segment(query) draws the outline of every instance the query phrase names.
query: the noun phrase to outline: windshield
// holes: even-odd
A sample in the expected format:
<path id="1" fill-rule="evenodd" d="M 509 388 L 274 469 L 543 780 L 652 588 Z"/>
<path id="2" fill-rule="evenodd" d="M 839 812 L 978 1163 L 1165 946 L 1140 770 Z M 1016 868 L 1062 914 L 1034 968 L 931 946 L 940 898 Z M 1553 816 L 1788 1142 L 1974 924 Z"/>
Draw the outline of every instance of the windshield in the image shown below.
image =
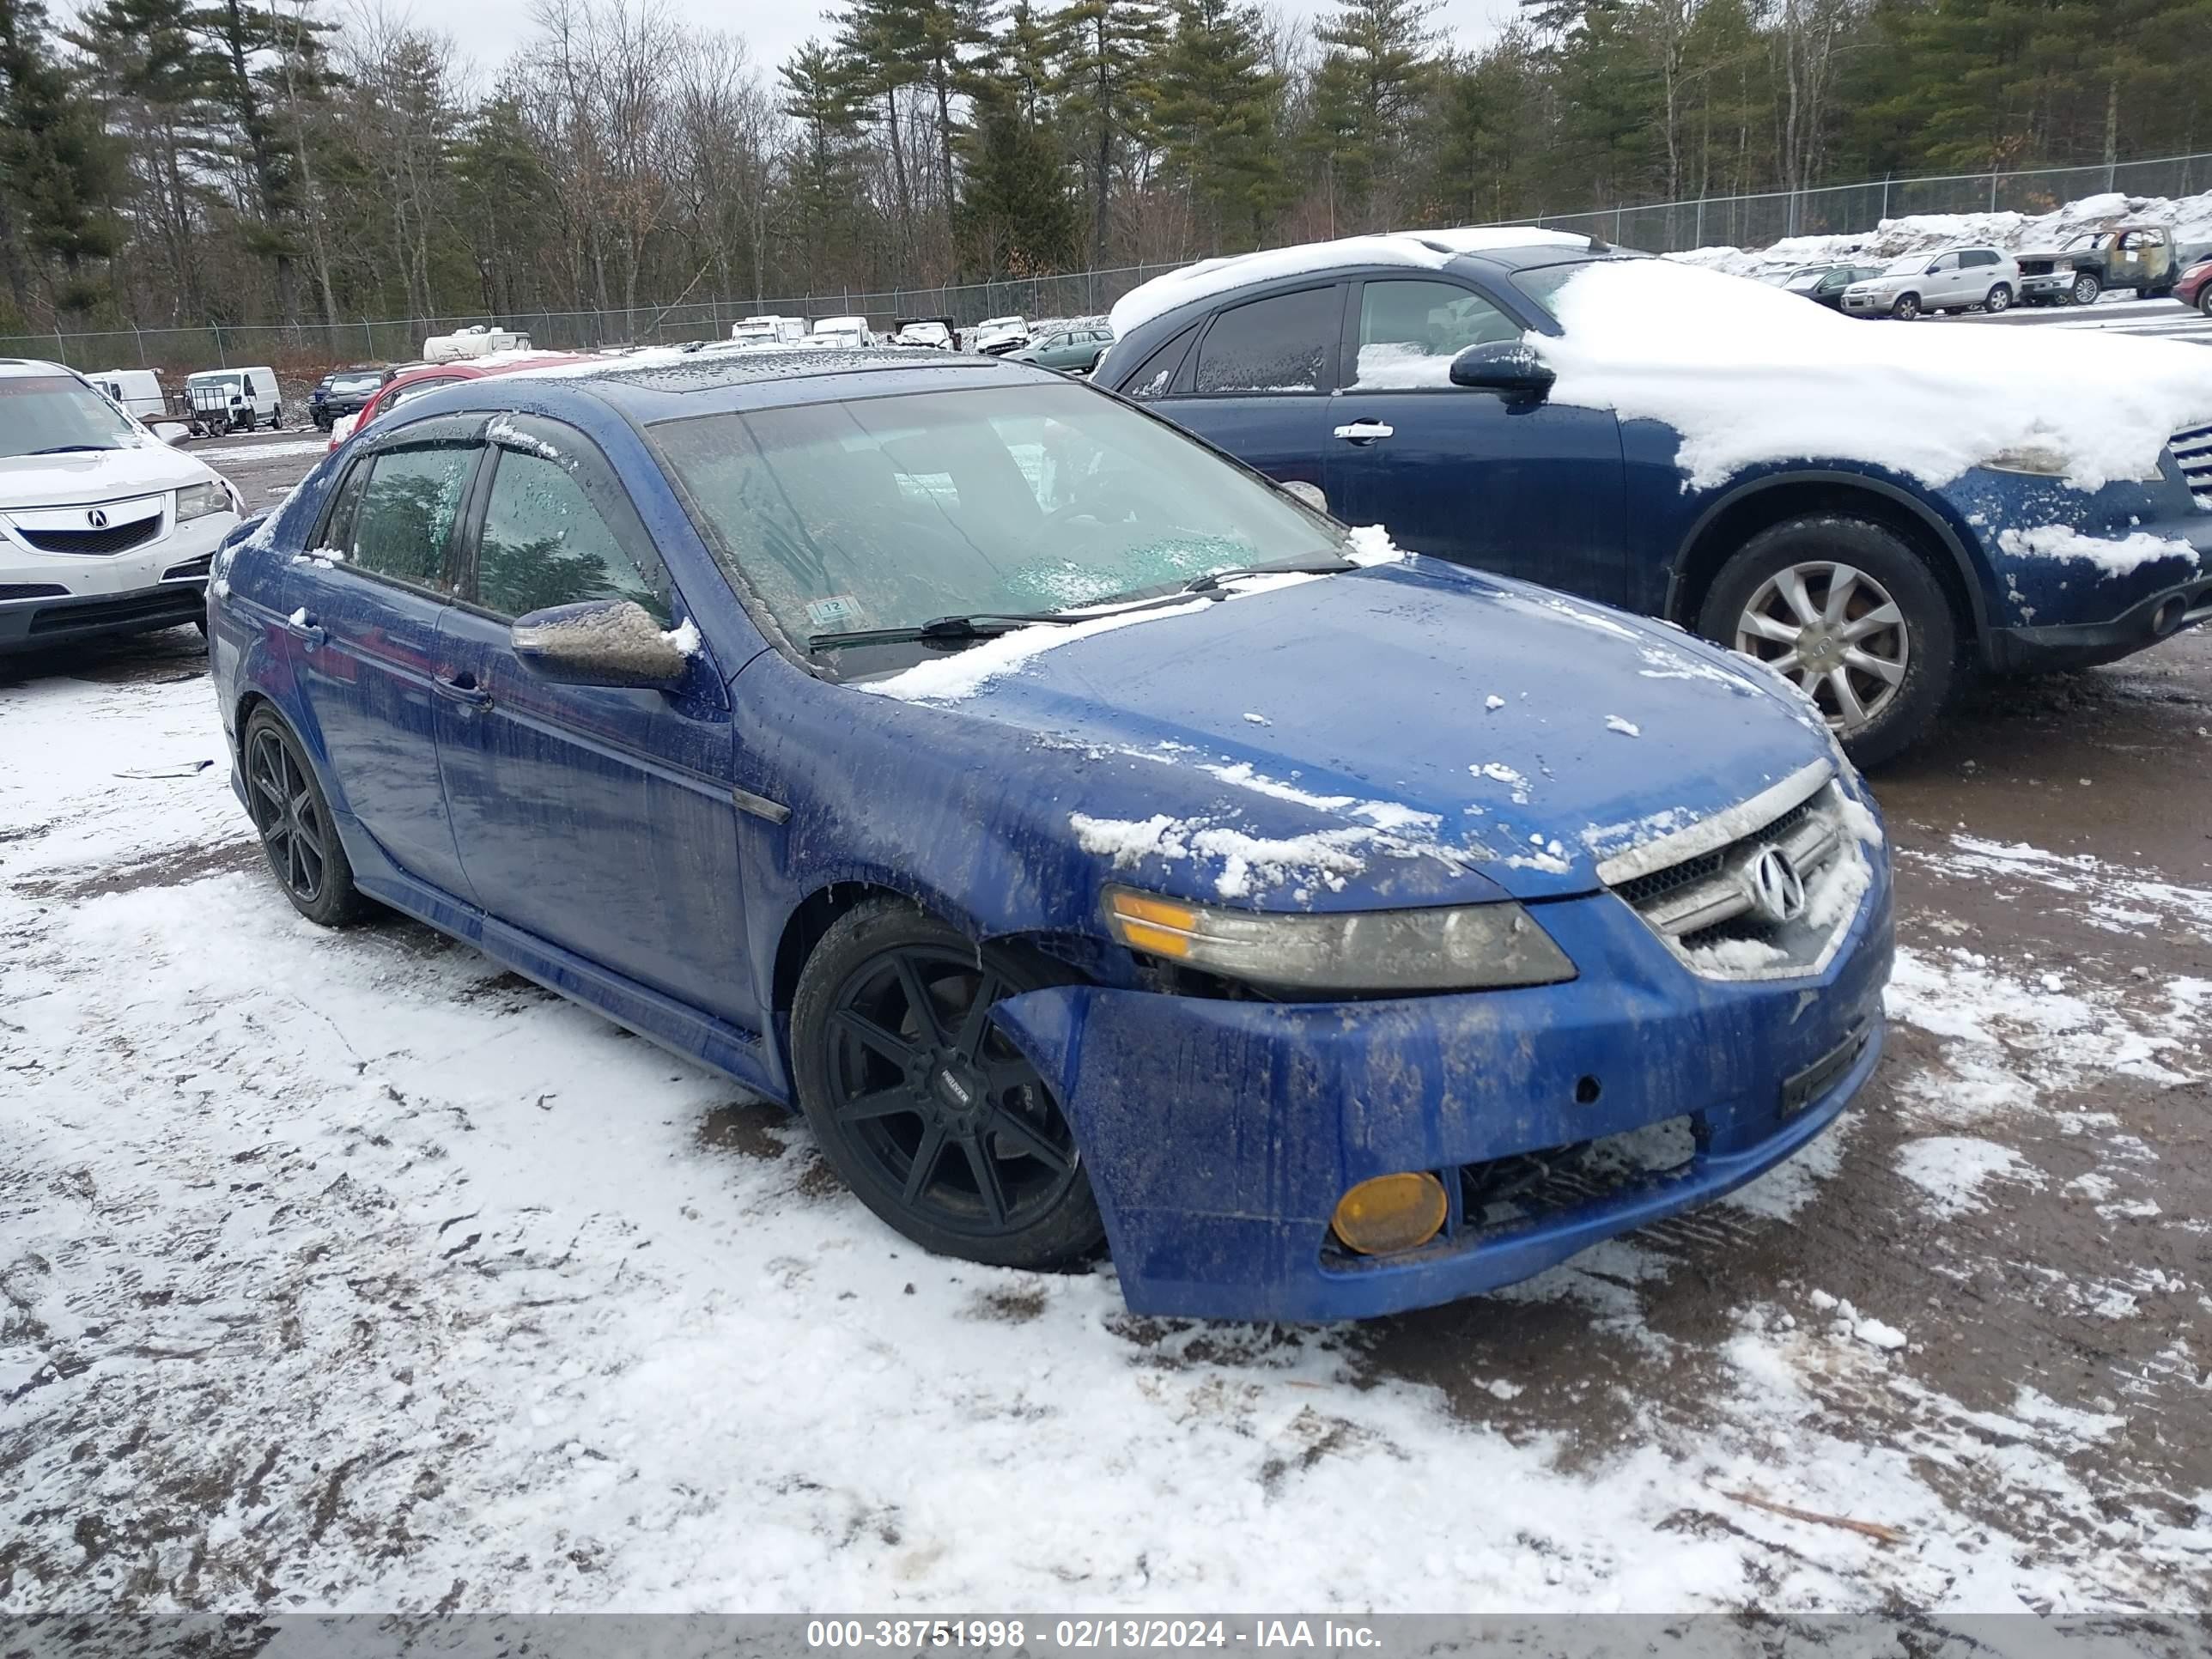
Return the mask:
<path id="1" fill-rule="evenodd" d="M 1170 593 L 1203 574 L 1328 554 L 1337 547 L 1328 524 L 1170 428 L 1100 395 L 1071 386 L 1001 386 L 691 417 L 653 426 L 652 438 L 715 533 L 719 557 L 751 587 L 787 635 L 803 643 L 817 634 L 915 626 L 940 617 L 1065 610 L 1097 602 Z M 909 662 L 927 649 L 903 648 Z"/>
<path id="2" fill-rule="evenodd" d="M 1512 273 L 1512 282 L 1520 291 L 1556 317 L 1552 302 L 1562 287 L 1579 273 L 1598 261 L 1589 259 L 1578 259 L 1550 265 L 1521 270 Z"/>
<path id="3" fill-rule="evenodd" d="M 2085 233 L 2073 237 L 2062 245 L 2062 251 L 2099 248 L 2105 246 L 2113 240 L 2113 233 Z"/>
<path id="4" fill-rule="evenodd" d="M 381 385 L 381 376 L 374 374 L 334 377 L 330 385 L 333 392 L 350 394 L 376 390 Z"/>
<path id="5" fill-rule="evenodd" d="M 0 458 L 88 450 L 112 450 L 131 447 L 134 429 L 128 419 L 110 401 L 71 376 L 0 377 Z"/>
<path id="6" fill-rule="evenodd" d="M 1906 256 L 1894 260 L 1883 269 L 1883 276 L 1903 276 L 1923 274 L 1932 257 L 1925 252 Z"/>
<path id="7" fill-rule="evenodd" d="M 1808 291 L 1818 287 L 1829 273 L 1826 268 L 1796 272 L 1788 278 L 1785 286 L 1790 291 Z"/>

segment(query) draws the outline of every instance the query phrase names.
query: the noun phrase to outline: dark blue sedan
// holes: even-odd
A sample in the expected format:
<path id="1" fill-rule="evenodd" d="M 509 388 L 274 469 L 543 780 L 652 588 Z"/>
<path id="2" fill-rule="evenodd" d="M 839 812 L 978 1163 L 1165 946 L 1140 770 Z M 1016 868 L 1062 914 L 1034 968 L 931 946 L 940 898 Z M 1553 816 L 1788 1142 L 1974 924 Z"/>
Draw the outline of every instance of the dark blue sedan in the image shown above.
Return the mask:
<path id="1" fill-rule="evenodd" d="M 1672 620 L 1798 678 L 1861 765 L 1893 757 L 1924 734 L 1967 668 L 2010 672 L 2084 666 L 2127 655 L 2212 615 L 2212 364 L 2193 349 L 1973 329 L 1874 340 L 1766 289 L 1547 231 L 1507 228 L 1363 237 L 1210 263 L 1153 280 L 1115 307 L 1117 338 L 1095 383 L 1139 401 L 1279 479 L 1313 484 L 1348 522 L 1380 521 L 1405 546 Z M 1570 284 L 1601 265 L 1608 367 L 1672 383 L 1626 410 L 1554 386 L 1554 361 L 1589 355 L 1559 316 Z M 2094 447 L 2123 420 L 2162 405 L 2148 384 L 2195 376 L 2170 424 L 2150 427 L 2132 474 L 2077 481 L 2042 411 Z M 1742 459 L 1705 477 L 1681 427 L 1653 410 L 1695 409 Z M 2033 354 L 2051 360 L 2039 387 L 1959 361 L 1978 354 L 1995 369 Z M 1741 432 L 1764 417 L 1777 438 L 1765 448 Z M 1972 434 L 2011 434 L 1973 452 Z"/>
<path id="2" fill-rule="evenodd" d="M 214 678 L 243 800 L 283 890 L 304 916 L 335 926 L 374 902 L 404 913 L 805 1115 L 823 1152 L 870 1209 L 927 1249 L 1008 1267 L 1054 1268 L 1109 1250 L 1139 1311 L 1299 1320 L 1367 1316 L 1493 1288 L 1751 1179 L 1832 1123 L 1875 1065 L 1892 943 L 1881 824 L 1816 713 L 1783 681 L 1670 629 L 1397 550 L 1336 522 L 1147 414 L 1037 368 L 933 352 L 691 357 L 468 382 L 421 399 L 352 440 L 219 559 L 209 599 Z"/>

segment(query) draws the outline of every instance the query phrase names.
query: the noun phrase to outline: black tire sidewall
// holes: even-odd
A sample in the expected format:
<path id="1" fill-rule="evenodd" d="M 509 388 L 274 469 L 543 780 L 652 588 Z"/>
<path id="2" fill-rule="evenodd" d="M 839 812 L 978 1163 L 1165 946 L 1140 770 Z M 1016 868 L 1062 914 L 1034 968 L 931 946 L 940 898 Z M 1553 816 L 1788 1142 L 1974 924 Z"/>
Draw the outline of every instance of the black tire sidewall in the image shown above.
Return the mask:
<path id="1" fill-rule="evenodd" d="M 1078 1178 L 1053 1207 L 1018 1234 L 988 1239 L 951 1231 L 912 1213 L 877 1175 L 872 1155 L 854 1145 L 830 1113 L 829 1021 L 837 992 L 873 957 L 896 946 L 934 945 L 983 959 L 992 969 L 1028 991 L 1077 981 L 1077 975 L 1037 953 L 989 945 L 982 945 L 910 902 L 885 896 L 860 903 L 836 921 L 812 950 L 801 972 L 791 1009 L 791 1073 L 798 1103 L 825 1158 L 860 1201 L 893 1230 L 934 1254 L 1000 1267 L 1042 1272 L 1064 1268 L 1094 1255 L 1104 1240 L 1103 1224 L 1079 1146 Z"/>
<path id="2" fill-rule="evenodd" d="M 1757 533 L 1723 565 L 1709 588 L 1697 618 L 1698 634 L 1725 647 L 1734 647 L 1738 623 L 1754 593 L 1770 577 L 1790 565 L 1816 562 L 1843 562 L 1863 571 L 1884 586 L 1904 614 L 1908 639 L 1908 665 L 1899 694 L 1876 720 L 1840 741 L 1856 764 L 1870 769 L 1898 755 L 1923 737 L 1949 698 L 1958 676 L 1960 625 L 1942 583 L 1923 556 L 1893 531 L 1872 520 L 1841 515 L 1818 515 L 1790 520 Z"/>
<path id="3" fill-rule="evenodd" d="M 270 860 L 264 846 L 264 863 L 285 897 L 303 917 L 322 927 L 338 927 L 355 919 L 364 907 L 317 770 L 289 724 L 265 704 L 257 708 L 241 732 L 240 752 L 249 791 L 252 787 L 250 774 L 252 751 L 258 733 L 273 730 L 289 751 L 306 781 L 319 815 L 327 830 L 327 846 L 323 886 L 313 904 L 302 903 Z"/>

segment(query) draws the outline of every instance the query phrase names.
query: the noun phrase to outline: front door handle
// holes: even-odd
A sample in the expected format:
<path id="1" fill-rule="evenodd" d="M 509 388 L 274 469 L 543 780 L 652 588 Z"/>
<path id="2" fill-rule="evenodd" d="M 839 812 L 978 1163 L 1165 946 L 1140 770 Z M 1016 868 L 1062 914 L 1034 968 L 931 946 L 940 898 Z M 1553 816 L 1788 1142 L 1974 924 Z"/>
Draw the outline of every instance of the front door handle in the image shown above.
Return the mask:
<path id="1" fill-rule="evenodd" d="M 1333 433 L 1336 438 L 1361 446 L 1392 437 L 1395 430 L 1391 425 L 1373 420 L 1362 419 L 1335 427 Z"/>
<path id="2" fill-rule="evenodd" d="M 305 648 L 313 652 L 325 643 L 327 638 L 326 632 L 303 607 L 295 611 L 284 619 L 283 627 L 288 633 L 302 641 Z"/>
<path id="3" fill-rule="evenodd" d="M 433 676 L 434 686 L 439 695 L 449 701 L 474 708 L 487 707 L 492 701 L 489 692 L 477 684 L 472 675 L 464 670 L 453 674 L 438 673 Z"/>

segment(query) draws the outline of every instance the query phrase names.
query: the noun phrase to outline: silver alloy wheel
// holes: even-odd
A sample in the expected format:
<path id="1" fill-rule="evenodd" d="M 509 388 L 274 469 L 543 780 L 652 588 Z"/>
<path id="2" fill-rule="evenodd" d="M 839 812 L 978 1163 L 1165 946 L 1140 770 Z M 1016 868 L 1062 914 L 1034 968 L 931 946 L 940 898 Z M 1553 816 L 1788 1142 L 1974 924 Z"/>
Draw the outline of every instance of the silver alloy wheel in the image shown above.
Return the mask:
<path id="1" fill-rule="evenodd" d="M 1755 592 L 1737 624 L 1735 647 L 1795 680 L 1818 704 L 1832 726 L 1848 735 L 1881 717 L 1900 692 L 1910 659 L 1910 638 L 1900 609 L 1886 589 L 1864 572 L 1845 564 L 1814 562 L 1791 565 L 1766 580 Z"/>
<path id="2" fill-rule="evenodd" d="M 2071 290 L 2074 304 L 2084 306 L 2095 303 L 2100 292 L 2100 283 L 2094 275 L 2085 273 L 2075 279 Z"/>
<path id="3" fill-rule="evenodd" d="M 2008 309 L 2012 301 L 2010 290 L 2002 283 L 1993 287 L 1985 301 L 1985 310 L 1991 313 L 2000 313 Z"/>

